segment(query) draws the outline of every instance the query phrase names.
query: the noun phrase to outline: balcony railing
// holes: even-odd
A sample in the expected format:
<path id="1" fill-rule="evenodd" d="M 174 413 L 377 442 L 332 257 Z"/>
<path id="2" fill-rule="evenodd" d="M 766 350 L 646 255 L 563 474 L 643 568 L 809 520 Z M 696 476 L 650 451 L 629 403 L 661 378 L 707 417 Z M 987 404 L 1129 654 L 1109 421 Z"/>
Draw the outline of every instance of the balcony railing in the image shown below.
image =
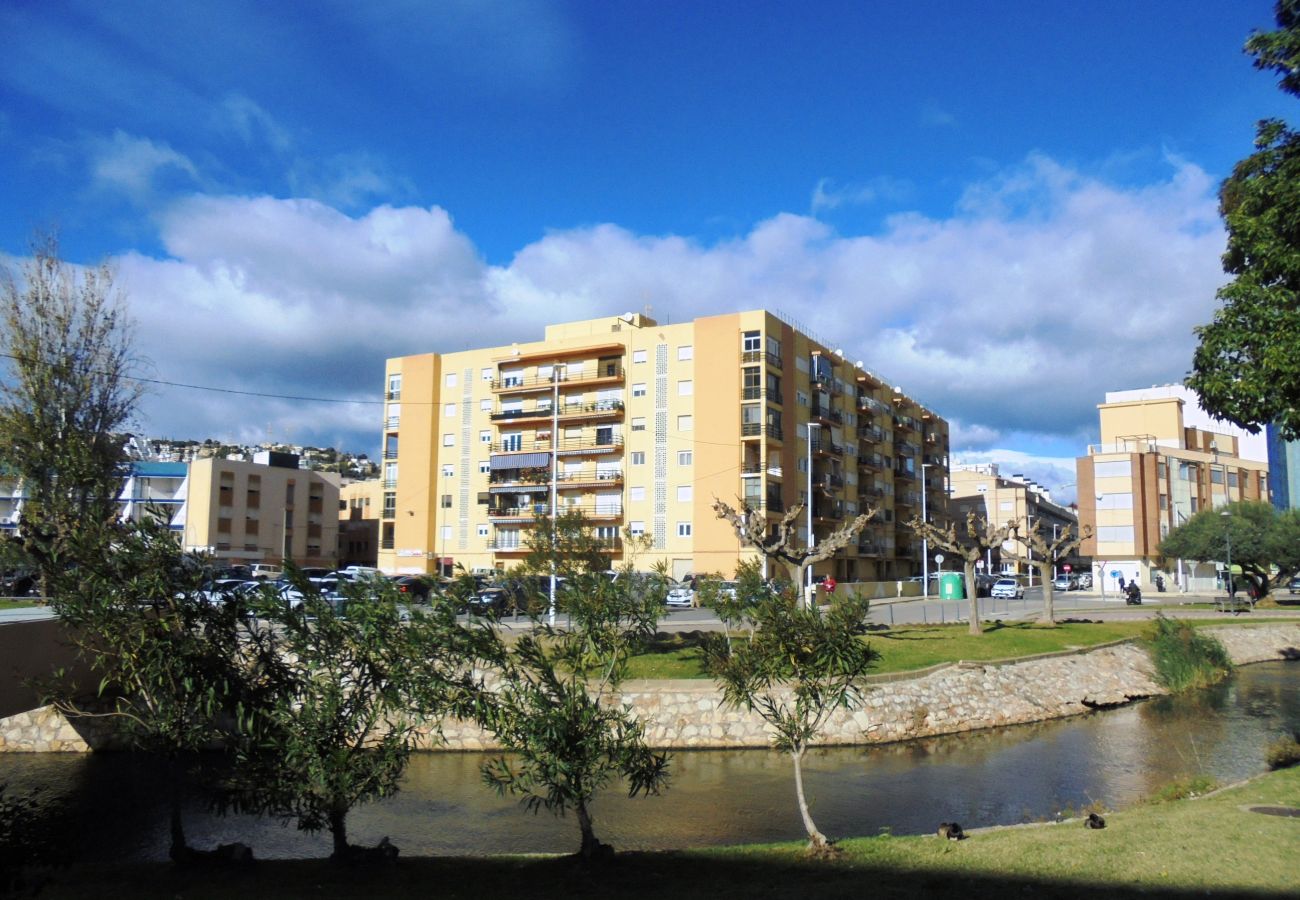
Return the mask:
<path id="1" fill-rule="evenodd" d="M 782 363 L 779 355 L 759 350 L 742 351 L 742 363 L 751 363 L 763 362 L 779 370 L 782 369 Z"/>
<path id="2" fill-rule="evenodd" d="M 874 443 L 880 443 L 884 438 L 884 433 L 882 429 L 874 425 L 863 425 L 858 428 L 858 438 Z"/>
<path id="3" fill-rule="evenodd" d="M 381 511 L 381 518 L 384 520 L 394 520 L 396 517 L 396 510 L 386 508 Z"/>
<path id="4" fill-rule="evenodd" d="M 551 376 L 494 378 L 489 381 L 491 390 L 499 392 L 518 390 L 523 391 L 552 387 L 556 383 L 557 379 Z M 626 371 L 620 366 L 603 367 L 591 372 L 584 370 L 581 374 L 561 373 L 558 380 L 561 385 L 579 384 L 610 380 L 622 380 Z"/>
<path id="5" fill-rule="evenodd" d="M 389 550 L 394 549 L 395 543 L 395 538 L 381 538 L 380 543 L 380 549 Z"/>
<path id="6" fill-rule="evenodd" d="M 614 415 L 624 411 L 624 403 L 620 400 L 599 400 L 577 404 L 561 404 L 558 408 L 558 416 L 561 420 L 567 417 L 584 416 Z M 540 404 L 528 409 L 499 409 L 491 414 L 491 421 L 505 421 L 532 418 L 552 418 L 555 414 L 553 408 L 550 404 Z"/>
<path id="7" fill-rule="evenodd" d="M 761 386 L 742 387 L 742 399 L 747 400 L 762 400 L 763 390 Z"/>
<path id="8" fill-rule="evenodd" d="M 387 449 L 383 451 L 383 460 L 394 460 L 398 459 L 398 451 L 395 449 Z"/>
<path id="9" fill-rule="evenodd" d="M 829 440 L 821 438 L 813 438 L 811 446 L 813 452 L 838 456 L 842 456 L 844 451 L 843 447 Z"/>
<path id="10" fill-rule="evenodd" d="M 596 519 L 603 518 L 621 518 L 623 514 L 622 505 L 610 506 L 605 504 L 587 503 L 577 503 L 573 504 L 561 504 L 558 508 L 559 514 L 580 512 L 588 518 Z M 525 506 L 497 507 L 488 507 L 488 518 L 532 518 L 548 516 L 551 508 L 549 503 L 536 503 Z"/>
<path id="11" fill-rule="evenodd" d="M 888 408 L 885 404 L 871 396 L 864 395 L 860 395 L 857 400 L 859 410 L 871 412 L 877 414 L 885 414 L 889 412 Z"/>
<path id="12" fill-rule="evenodd" d="M 842 519 L 844 515 L 844 508 L 842 504 L 838 503 L 818 503 L 814 502 L 813 507 L 814 518 L 822 519 L 837 520 Z"/>
<path id="13" fill-rule="evenodd" d="M 814 404 L 811 408 L 811 413 L 814 418 L 831 421 L 838 424 L 843 424 L 843 416 L 841 412 L 831 407 L 821 404 Z"/>
<path id="14" fill-rule="evenodd" d="M 839 490 L 843 488 L 845 483 L 843 477 L 831 474 L 825 474 L 815 480 L 821 485 L 823 489 Z"/>
<path id="15" fill-rule="evenodd" d="M 554 450 L 558 452 L 577 451 L 588 449 L 609 449 L 623 446 L 623 439 L 621 435 L 597 435 L 561 438 L 557 442 L 550 439 L 520 440 L 510 440 L 490 443 L 489 450 L 494 453 L 506 453 L 544 451 Z"/>
<path id="16" fill-rule="evenodd" d="M 872 453 L 860 454 L 858 458 L 859 466 L 879 470 L 883 469 L 887 467 L 883 455 L 873 452 Z"/>
<path id="17" fill-rule="evenodd" d="M 893 421 L 896 428 L 901 428 L 906 430 L 915 431 L 919 429 L 920 423 L 914 418 L 910 416 L 902 414 L 894 414 Z"/>
<path id="18" fill-rule="evenodd" d="M 912 444 L 904 442 L 897 442 L 894 449 L 901 455 L 911 457 L 915 457 L 919 450 Z"/>
<path id="19" fill-rule="evenodd" d="M 741 432 L 741 437 L 757 437 L 764 436 L 780 440 L 784 439 L 782 430 L 779 426 L 771 425 L 765 425 L 761 423 L 742 423 Z"/>
<path id="20" fill-rule="evenodd" d="M 389 401 L 396 401 L 401 399 L 401 393 L 400 389 L 395 391 L 387 391 L 385 394 L 385 399 Z"/>

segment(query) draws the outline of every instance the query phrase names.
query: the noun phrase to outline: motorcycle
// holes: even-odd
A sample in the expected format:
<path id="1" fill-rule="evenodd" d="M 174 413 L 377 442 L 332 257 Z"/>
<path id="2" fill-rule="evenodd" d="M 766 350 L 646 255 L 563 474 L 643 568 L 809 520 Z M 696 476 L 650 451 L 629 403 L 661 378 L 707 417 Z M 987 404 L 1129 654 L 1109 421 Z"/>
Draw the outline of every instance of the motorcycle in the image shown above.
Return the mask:
<path id="1" fill-rule="evenodd" d="M 1142 602 L 1141 591 L 1135 580 L 1129 583 L 1125 590 L 1127 605 L 1141 605 Z"/>

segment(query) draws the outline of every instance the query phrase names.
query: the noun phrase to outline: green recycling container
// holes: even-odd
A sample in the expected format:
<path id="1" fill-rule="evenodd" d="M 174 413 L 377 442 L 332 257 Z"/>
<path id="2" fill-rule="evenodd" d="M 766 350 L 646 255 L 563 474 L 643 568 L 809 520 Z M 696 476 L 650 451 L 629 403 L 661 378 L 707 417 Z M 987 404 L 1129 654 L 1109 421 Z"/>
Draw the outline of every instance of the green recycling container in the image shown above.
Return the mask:
<path id="1" fill-rule="evenodd" d="M 952 572 L 946 572 L 940 574 L 939 583 L 939 593 L 940 599 L 948 599 L 959 600 L 965 598 L 963 579 L 962 573 Z"/>

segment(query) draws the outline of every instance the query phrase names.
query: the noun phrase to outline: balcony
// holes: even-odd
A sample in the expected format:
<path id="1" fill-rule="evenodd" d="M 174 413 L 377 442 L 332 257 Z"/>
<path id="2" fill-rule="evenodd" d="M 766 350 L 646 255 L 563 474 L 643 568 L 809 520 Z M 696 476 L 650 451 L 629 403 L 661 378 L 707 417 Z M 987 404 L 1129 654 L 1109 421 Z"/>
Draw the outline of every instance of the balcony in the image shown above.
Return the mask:
<path id="1" fill-rule="evenodd" d="M 764 363 L 778 370 L 782 370 L 782 363 L 779 355 L 758 350 L 742 351 L 741 360 L 742 364 Z"/>
<path id="2" fill-rule="evenodd" d="M 881 454 L 873 452 L 872 453 L 860 454 L 858 458 L 859 467 L 871 469 L 879 471 L 887 468 L 884 458 Z"/>
<path id="3" fill-rule="evenodd" d="M 401 395 L 401 390 L 396 390 L 394 391 L 387 391 L 385 394 L 385 400 L 390 401 L 400 401 Z"/>
<path id="4" fill-rule="evenodd" d="M 554 451 L 559 455 L 583 452 L 611 452 L 623 446 L 623 439 L 621 435 L 597 433 L 596 434 L 562 438 L 557 441 L 545 438 L 528 441 L 516 439 L 490 443 L 489 448 L 490 453 L 524 453 Z"/>
<path id="5" fill-rule="evenodd" d="M 845 483 L 844 478 L 838 475 L 830 474 L 825 474 L 815 479 L 815 483 L 819 485 L 823 490 L 843 490 Z"/>
<path id="6" fill-rule="evenodd" d="M 771 425 L 765 425 L 761 423 L 742 423 L 741 428 L 741 437 L 745 438 L 766 437 L 777 440 L 783 440 L 783 434 L 782 430 L 779 426 Z"/>
<path id="7" fill-rule="evenodd" d="M 813 515 L 815 519 L 830 520 L 841 520 L 844 516 L 844 507 L 842 503 L 836 502 L 819 502 L 814 499 L 813 508 Z"/>
<path id="8" fill-rule="evenodd" d="M 916 507 L 920 505 L 920 496 L 918 492 L 909 490 L 897 493 L 895 499 L 895 506 Z"/>
<path id="9" fill-rule="evenodd" d="M 621 415 L 625 407 L 622 400 L 599 400 L 597 401 L 574 404 L 560 404 L 557 415 L 550 404 L 538 404 L 529 409 L 499 409 L 491 414 L 490 419 L 495 422 L 512 422 L 533 419 L 550 420 L 557 417 L 562 421 L 578 418 L 601 418 Z"/>
<path id="10" fill-rule="evenodd" d="M 495 393 L 522 393 L 553 389 L 557 383 L 563 386 L 576 384 L 591 385 L 606 383 L 621 383 L 625 376 L 625 371 L 621 365 L 608 365 L 590 372 L 584 371 L 578 374 L 561 372 L 558 379 L 551 377 L 527 377 L 493 378 L 490 382 L 490 389 Z"/>
<path id="11" fill-rule="evenodd" d="M 395 546 L 395 538 L 381 538 L 379 546 L 381 550 L 392 550 Z"/>
<path id="12" fill-rule="evenodd" d="M 868 395 L 860 395 L 857 399 L 858 407 L 860 411 L 881 415 L 888 414 L 890 410 L 884 403 Z"/>
<path id="13" fill-rule="evenodd" d="M 861 425 L 858 430 L 858 437 L 862 440 L 872 443 L 881 443 L 884 439 L 884 432 L 879 426 L 871 425 Z"/>
<path id="14" fill-rule="evenodd" d="M 812 417 L 825 421 L 829 421 L 838 424 L 843 424 L 843 414 L 839 411 L 826 405 L 814 403 L 811 408 L 811 413 Z"/>
<path id="15" fill-rule="evenodd" d="M 920 424 L 918 420 L 910 416 L 902 414 L 894 414 L 893 419 L 895 428 L 915 432 L 920 429 Z"/>
<path id="16" fill-rule="evenodd" d="M 872 556 L 881 556 L 884 548 L 880 542 L 868 540 L 859 542 L 857 545 L 859 555 Z"/>
<path id="17" fill-rule="evenodd" d="M 557 508 L 560 515 L 567 513 L 581 513 L 589 520 L 612 519 L 621 519 L 623 515 L 622 504 L 616 506 L 589 502 L 585 503 L 560 504 Z M 488 512 L 489 519 L 494 520 L 514 519 L 529 520 L 550 515 L 550 503 L 536 503 L 525 506 L 509 506 L 489 507 Z"/>
<path id="18" fill-rule="evenodd" d="M 895 445 L 896 452 L 903 456 L 914 457 L 918 455 L 918 449 L 912 444 L 904 442 L 900 442 Z"/>
<path id="19" fill-rule="evenodd" d="M 818 437 L 812 439 L 811 448 L 814 454 L 830 455 L 835 456 L 842 456 L 844 452 L 843 447 L 827 439 Z"/>
<path id="20" fill-rule="evenodd" d="M 390 521 L 395 520 L 396 516 L 396 510 L 394 509 L 384 508 L 381 513 L 381 517 L 383 520 Z"/>

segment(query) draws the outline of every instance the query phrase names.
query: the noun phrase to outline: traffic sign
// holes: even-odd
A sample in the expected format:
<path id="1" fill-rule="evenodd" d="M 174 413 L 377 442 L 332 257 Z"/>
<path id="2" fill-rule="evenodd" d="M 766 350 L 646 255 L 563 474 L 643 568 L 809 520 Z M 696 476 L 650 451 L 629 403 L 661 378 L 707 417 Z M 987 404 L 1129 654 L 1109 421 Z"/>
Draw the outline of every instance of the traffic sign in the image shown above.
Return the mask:
<path id="1" fill-rule="evenodd" d="M 975 564 L 977 569 L 982 570 L 985 564 L 983 560 L 977 560 Z"/>
<path id="2" fill-rule="evenodd" d="M 1062 567 L 1064 571 L 1068 573 L 1068 572 L 1072 571 L 1072 567 L 1070 564 L 1066 564 Z"/>
<path id="3" fill-rule="evenodd" d="M 937 564 L 941 564 L 945 558 L 943 554 L 939 553 L 940 554 L 935 554 L 934 558 Z"/>

